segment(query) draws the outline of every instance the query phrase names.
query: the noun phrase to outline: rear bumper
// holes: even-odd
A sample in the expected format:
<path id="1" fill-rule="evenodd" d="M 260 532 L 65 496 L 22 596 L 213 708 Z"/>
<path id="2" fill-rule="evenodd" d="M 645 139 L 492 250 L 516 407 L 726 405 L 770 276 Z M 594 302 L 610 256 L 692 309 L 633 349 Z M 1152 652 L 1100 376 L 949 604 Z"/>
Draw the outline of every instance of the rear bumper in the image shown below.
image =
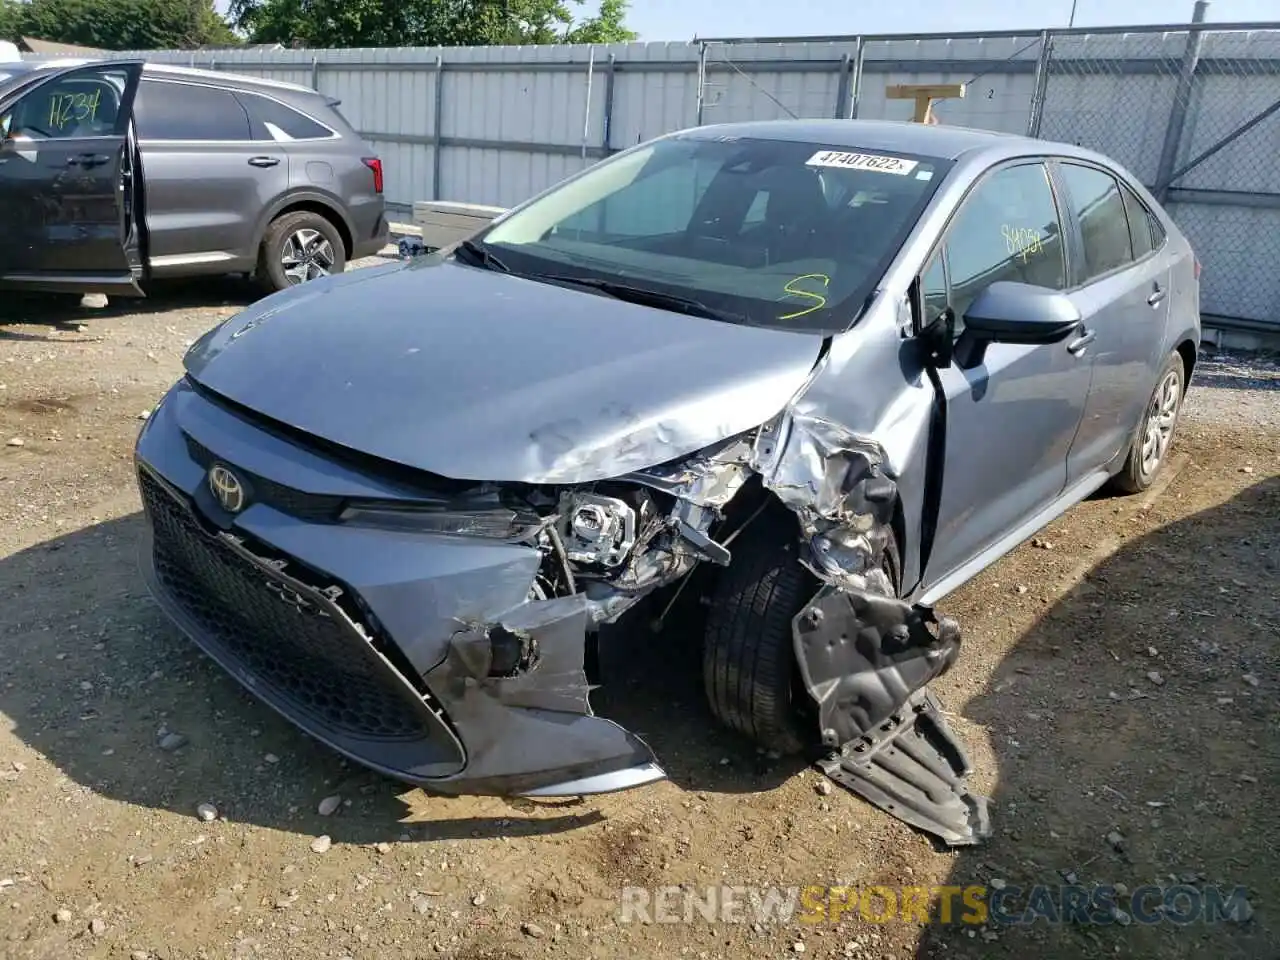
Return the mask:
<path id="1" fill-rule="evenodd" d="M 583 666 L 587 608 L 577 597 L 522 603 L 537 567 L 537 553 L 524 547 L 424 537 L 298 518 L 276 488 L 232 519 L 219 513 L 208 492 L 200 451 L 218 450 L 217 458 L 263 489 L 280 482 L 265 475 L 290 447 L 181 385 L 153 413 L 137 443 L 138 480 L 150 533 L 143 560 L 144 575 L 161 608 L 201 648 L 257 697 L 309 734 L 352 759 L 397 779 L 450 793 L 573 795 L 629 788 L 665 777 L 644 742 L 610 721 L 591 715 Z M 514 676 L 490 677 L 490 631 L 499 625 L 530 637 L 539 654 L 530 668 Z M 327 464 L 331 484 L 358 483 L 338 466 Z M 301 478 L 311 453 L 294 450 Z"/>
<path id="2" fill-rule="evenodd" d="M 352 260 L 377 255 L 390 241 L 390 228 L 384 208 L 379 209 L 370 227 L 363 232 L 357 232 L 353 240 Z"/>

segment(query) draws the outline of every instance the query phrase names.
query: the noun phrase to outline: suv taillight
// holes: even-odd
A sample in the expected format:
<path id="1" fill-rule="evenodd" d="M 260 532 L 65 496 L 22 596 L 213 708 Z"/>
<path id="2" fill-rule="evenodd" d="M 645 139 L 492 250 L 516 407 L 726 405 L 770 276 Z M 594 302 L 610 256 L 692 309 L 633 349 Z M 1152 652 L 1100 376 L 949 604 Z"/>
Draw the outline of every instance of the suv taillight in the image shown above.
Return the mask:
<path id="1" fill-rule="evenodd" d="M 1196 280 L 1199 281 L 1202 273 L 1202 265 L 1197 256 L 1194 259 L 1194 275 Z"/>
<path id="2" fill-rule="evenodd" d="M 372 171 L 374 179 L 374 190 L 379 195 L 383 193 L 384 183 L 382 161 L 376 157 L 362 158 L 362 162 Z"/>

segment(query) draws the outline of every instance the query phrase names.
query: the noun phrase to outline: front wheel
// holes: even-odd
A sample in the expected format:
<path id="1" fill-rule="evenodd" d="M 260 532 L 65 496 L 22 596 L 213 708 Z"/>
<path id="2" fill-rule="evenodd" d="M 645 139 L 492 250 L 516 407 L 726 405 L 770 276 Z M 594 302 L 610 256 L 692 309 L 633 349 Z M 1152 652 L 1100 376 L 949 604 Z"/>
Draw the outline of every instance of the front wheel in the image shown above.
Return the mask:
<path id="1" fill-rule="evenodd" d="M 1167 360 L 1144 414 L 1133 436 L 1124 466 L 1113 482 L 1114 488 L 1125 493 L 1140 493 L 1150 487 L 1167 459 L 1174 437 L 1185 391 L 1185 368 L 1181 357 L 1175 350 Z"/>
<path id="2" fill-rule="evenodd" d="M 765 510 L 735 541 L 730 566 L 721 572 L 711 598 L 703 647 L 703 680 L 710 708 L 720 722 L 755 741 L 759 746 L 782 753 L 796 753 L 817 740 L 816 725 L 806 730 L 802 722 L 804 707 L 812 702 L 800 683 L 795 661 L 792 621 L 822 584 L 799 562 L 800 531 L 796 519 L 781 506 Z M 881 564 L 896 590 L 899 576 L 897 544 L 890 535 Z"/>
<path id="3" fill-rule="evenodd" d="M 267 289 L 272 292 L 283 290 L 315 279 L 343 272 L 346 260 L 345 249 L 341 236 L 333 224 L 322 215 L 308 211 L 298 211 L 276 218 L 266 231 L 259 254 L 259 275 Z"/>

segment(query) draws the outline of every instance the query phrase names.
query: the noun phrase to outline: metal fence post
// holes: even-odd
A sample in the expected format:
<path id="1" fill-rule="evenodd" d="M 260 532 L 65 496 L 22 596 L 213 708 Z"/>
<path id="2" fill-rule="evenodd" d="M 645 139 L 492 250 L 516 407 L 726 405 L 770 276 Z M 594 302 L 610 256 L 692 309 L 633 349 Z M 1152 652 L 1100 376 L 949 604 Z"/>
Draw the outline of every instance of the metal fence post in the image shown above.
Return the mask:
<path id="1" fill-rule="evenodd" d="M 589 57 L 587 71 L 585 96 L 584 119 L 581 146 L 581 159 L 585 162 L 587 158 L 587 154 L 590 125 L 591 102 L 594 74 L 594 45 L 589 50 Z"/>
<path id="2" fill-rule="evenodd" d="M 1036 67 L 1035 84 L 1028 120 L 1027 135 L 1031 137 L 1039 137 L 1047 93 L 1054 32 L 1045 29 L 1041 34 L 1041 47 Z"/>
<path id="3" fill-rule="evenodd" d="M 432 200 L 441 200 L 442 135 L 443 78 L 445 71 L 442 55 L 438 55 L 435 64 L 435 80 L 432 148 L 433 152 L 432 185 Z"/>
<path id="4" fill-rule="evenodd" d="M 602 148 L 606 156 L 613 152 L 612 143 L 612 126 L 616 78 L 616 57 L 615 53 L 610 53 L 608 59 L 605 86 L 605 97 L 603 119 Z"/>
<path id="5" fill-rule="evenodd" d="M 851 59 L 850 54 L 844 53 L 839 64 L 838 84 L 834 112 L 834 118 L 839 119 L 844 118 L 849 94 Z"/>
<path id="6" fill-rule="evenodd" d="M 1161 204 L 1166 201 L 1184 130 L 1187 111 L 1194 86 L 1196 71 L 1203 43 L 1203 27 L 1192 26 L 1189 31 L 1182 59 L 1174 98 L 1171 107 L 1155 182 L 1155 193 Z M 1207 0 L 1196 0 L 1192 20 L 1193 25 L 1203 24 L 1208 6 Z"/>
<path id="7" fill-rule="evenodd" d="M 861 35 L 855 38 L 855 50 L 850 82 L 850 89 L 847 118 L 856 119 L 858 115 L 861 88 L 864 70 L 865 54 L 865 41 Z"/>
<path id="8" fill-rule="evenodd" d="M 707 46 L 706 41 L 701 41 L 699 45 L 697 76 L 696 107 L 696 126 L 703 126 L 703 119 L 705 99 Z"/>
<path id="9" fill-rule="evenodd" d="M 318 90 L 319 88 L 318 82 L 320 69 L 320 65 L 318 57 L 313 57 L 311 67 L 311 84 L 312 88 Z"/>

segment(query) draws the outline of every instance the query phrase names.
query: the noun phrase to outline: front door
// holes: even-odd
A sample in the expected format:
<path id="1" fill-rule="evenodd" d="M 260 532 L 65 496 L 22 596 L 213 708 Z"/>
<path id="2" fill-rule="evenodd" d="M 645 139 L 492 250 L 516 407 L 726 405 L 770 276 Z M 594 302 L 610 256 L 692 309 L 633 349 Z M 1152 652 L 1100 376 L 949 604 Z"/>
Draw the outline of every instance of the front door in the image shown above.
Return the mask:
<path id="1" fill-rule="evenodd" d="M 56 71 L 0 107 L 0 212 L 5 240 L 0 250 L 0 285 L 40 290 L 139 294 L 140 262 L 136 224 L 135 163 L 129 134 L 132 106 L 142 68 L 141 62 L 110 62 Z"/>
<path id="2" fill-rule="evenodd" d="M 975 560 L 989 562 L 1013 544 L 1004 542 L 1063 493 L 1067 478 L 1067 458 L 1090 390 L 1090 362 L 1070 350 L 1070 341 L 1047 345 L 990 344 L 982 363 L 967 370 L 953 364 L 938 371 L 945 400 L 945 448 L 934 541 L 920 589 L 921 596 L 938 595 Z M 965 312 L 981 290 L 998 280 L 1016 281 L 1062 291 L 1068 285 L 1063 233 L 1055 196 L 1043 163 L 1023 161 L 991 171 L 967 196 L 920 282 L 926 322 L 948 308 L 954 317 L 957 338 L 963 329 Z"/>
<path id="3" fill-rule="evenodd" d="M 1069 483 L 1105 466 L 1124 453 L 1142 416 L 1164 361 L 1162 347 L 1168 314 L 1171 277 L 1168 262 L 1153 249 L 1155 236 L 1151 215 L 1127 186 L 1122 188 L 1108 171 L 1078 163 L 1062 161 L 1056 167 L 1077 226 L 1076 287 L 1071 296 L 1083 318 L 1086 334 L 1093 338 L 1087 349 L 1092 359 L 1092 385 L 1089 400 L 1067 463 Z"/>

